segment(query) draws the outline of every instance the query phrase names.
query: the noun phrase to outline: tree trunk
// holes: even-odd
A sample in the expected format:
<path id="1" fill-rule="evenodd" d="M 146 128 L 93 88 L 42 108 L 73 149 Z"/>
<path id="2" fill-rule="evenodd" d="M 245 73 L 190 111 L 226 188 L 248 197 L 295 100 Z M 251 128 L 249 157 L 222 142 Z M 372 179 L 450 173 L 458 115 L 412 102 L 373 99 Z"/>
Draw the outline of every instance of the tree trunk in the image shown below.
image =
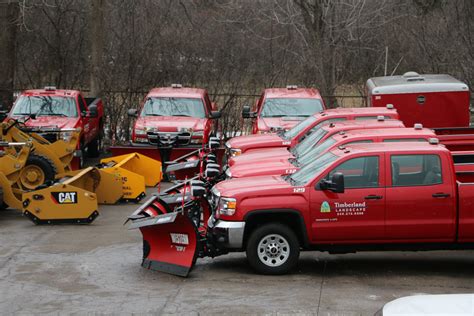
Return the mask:
<path id="1" fill-rule="evenodd" d="M 14 78 L 16 47 L 16 35 L 17 27 L 16 23 L 18 18 L 19 9 L 17 1 L 0 2 L 0 28 L 1 30 L 0 35 L 0 109 L 9 109 L 13 103 Z"/>
<path id="2" fill-rule="evenodd" d="M 102 66 L 103 46 L 103 39 L 104 35 L 103 31 L 104 27 L 104 4 L 105 0 L 92 0 L 91 12 L 90 16 L 91 30 L 91 61 L 90 84 L 90 96 L 100 96 L 102 92 L 101 79 L 100 81 L 101 75 L 100 71 Z"/>

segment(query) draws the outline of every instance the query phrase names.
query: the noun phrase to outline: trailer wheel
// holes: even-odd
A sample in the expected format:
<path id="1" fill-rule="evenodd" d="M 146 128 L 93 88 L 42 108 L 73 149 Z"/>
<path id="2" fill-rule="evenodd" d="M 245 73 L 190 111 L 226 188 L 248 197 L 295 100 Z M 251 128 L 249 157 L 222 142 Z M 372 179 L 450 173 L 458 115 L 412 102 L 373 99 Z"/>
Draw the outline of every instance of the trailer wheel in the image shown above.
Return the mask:
<path id="1" fill-rule="evenodd" d="M 300 252 L 298 239 L 294 232 L 286 226 L 276 223 L 271 223 L 258 228 L 251 234 L 247 244 L 246 252 L 247 258 L 250 264 L 258 273 L 275 275 L 284 274 L 288 272 L 295 267 L 298 261 Z"/>
<path id="2" fill-rule="evenodd" d="M 23 188 L 30 190 L 34 190 L 39 186 L 49 181 L 54 181 L 56 173 L 55 167 L 53 163 L 45 157 L 33 154 L 30 154 L 24 167 L 21 172 L 20 179 L 20 183 Z"/>

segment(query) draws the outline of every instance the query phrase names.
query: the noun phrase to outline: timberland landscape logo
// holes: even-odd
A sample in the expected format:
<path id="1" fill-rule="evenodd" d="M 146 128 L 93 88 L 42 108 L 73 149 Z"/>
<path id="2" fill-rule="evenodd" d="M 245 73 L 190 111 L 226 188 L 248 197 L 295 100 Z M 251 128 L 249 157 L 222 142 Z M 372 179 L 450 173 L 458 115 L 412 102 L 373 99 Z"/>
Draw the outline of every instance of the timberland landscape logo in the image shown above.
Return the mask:
<path id="1" fill-rule="evenodd" d="M 323 213 L 330 213 L 331 211 L 329 203 L 326 201 L 324 201 L 321 205 L 320 212 Z"/>

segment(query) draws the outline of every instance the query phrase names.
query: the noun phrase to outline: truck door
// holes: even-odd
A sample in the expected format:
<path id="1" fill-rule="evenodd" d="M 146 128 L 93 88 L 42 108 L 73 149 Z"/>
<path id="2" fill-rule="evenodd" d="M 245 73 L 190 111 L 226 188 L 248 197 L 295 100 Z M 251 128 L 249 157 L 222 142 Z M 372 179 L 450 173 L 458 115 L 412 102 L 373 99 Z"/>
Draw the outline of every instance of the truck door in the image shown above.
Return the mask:
<path id="1" fill-rule="evenodd" d="M 453 181 L 449 179 L 450 170 L 442 170 L 441 159 L 439 155 L 429 154 L 409 154 L 403 155 L 393 154 L 387 159 L 386 168 L 392 172 L 387 176 L 389 184 L 386 190 L 387 199 L 386 232 L 388 239 L 410 242 L 419 242 L 426 240 L 452 241 L 455 235 L 455 227 L 456 205 Z"/>
<path id="2" fill-rule="evenodd" d="M 83 129 L 82 133 L 84 140 L 85 144 L 87 144 L 90 140 L 90 130 L 89 132 L 90 124 L 90 119 L 91 118 L 87 117 L 88 108 L 82 96 L 83 95 L 78 95 L 78 97 L 77 101 L 79 106 L 82 123 L 82 127 Z"/>
<path id="3" fill-rule="evenodd" d="M 385 200 L 384 173 L 380 171 L 379 166 L 384 166 L 384 154 L 352 158 L 343 162 L 331 170 L 324 179 L 330 179 L 334 173 L 339 172 L 344 175 L 345 193 L 337 193 L 327 190 L 322 190 L 317 186 L 312 188 L 310 199 L 310 203 L 312 223 L 312 237 L 315 242 L 335 242 L 352 243 L 380 239 L 384 238 L 385 212 Z"/>

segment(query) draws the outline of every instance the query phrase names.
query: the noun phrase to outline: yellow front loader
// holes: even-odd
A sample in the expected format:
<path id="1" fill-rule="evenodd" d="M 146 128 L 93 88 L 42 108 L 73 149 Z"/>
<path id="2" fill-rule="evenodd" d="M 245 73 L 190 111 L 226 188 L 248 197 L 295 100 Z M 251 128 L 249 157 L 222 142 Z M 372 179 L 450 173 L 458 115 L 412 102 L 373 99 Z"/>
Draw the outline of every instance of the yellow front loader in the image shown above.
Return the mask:
<path id="1" fill-rule="evenodd" d="M 80 187 L 74 185 L 81 182 L 86 173 L 77 175 L 63 180 L 43 185 L 34 190 L 24 190 L 18 187 L 18 179 L 28 159 L 28 157 L 33 146 L 31 142 L 26 143 L 0 143 L 0 146 L 7 150 L 0 152 L 0 206 L 8 206 L 21 211 L 36 224 L 71 223 L 91 223 L 99 214 L 96 194 Z M 21 149 L 13 155 L 10 149 L 21 145 Z"/>

